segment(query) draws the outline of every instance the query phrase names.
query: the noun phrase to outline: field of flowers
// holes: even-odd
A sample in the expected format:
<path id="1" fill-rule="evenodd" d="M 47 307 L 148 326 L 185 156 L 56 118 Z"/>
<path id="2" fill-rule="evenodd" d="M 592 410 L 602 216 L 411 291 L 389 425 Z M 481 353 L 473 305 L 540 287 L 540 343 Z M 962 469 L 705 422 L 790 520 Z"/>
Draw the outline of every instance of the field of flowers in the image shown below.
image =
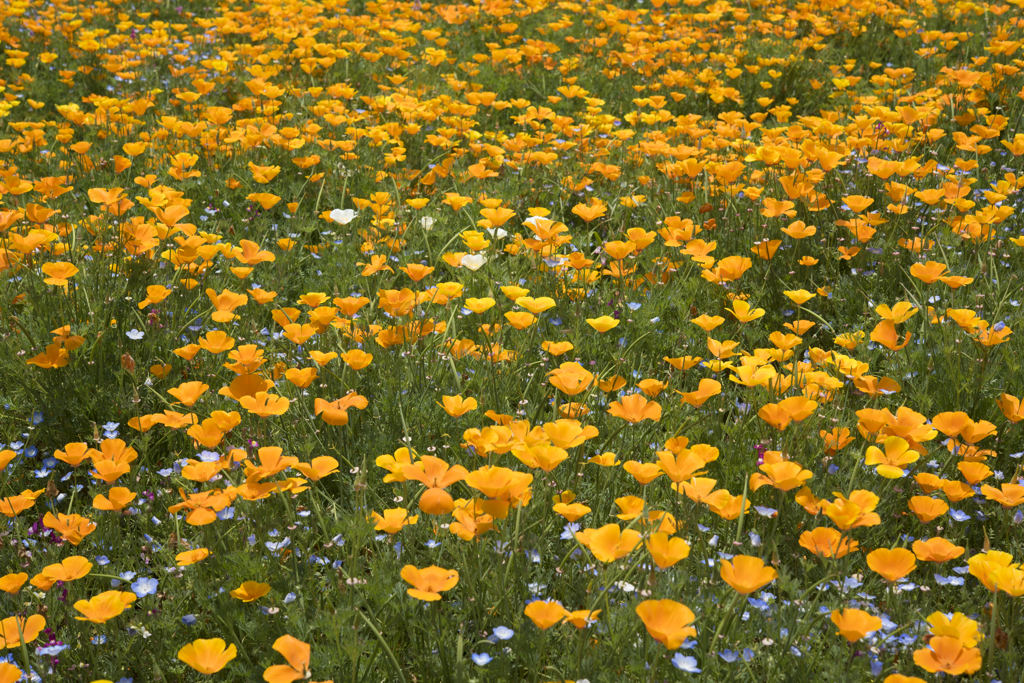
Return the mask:
<path id="1" fill-rule="evenodd" d="M 1024 344 L 1019 333 L 1024 299 L 1024 0 L 747 0 L 484 0 L 450 3 L 349 0 L 6 0 L 0 4 L 0 559 L 0 682 L 316 681 L 416 683 L 490 681 L 1024 681 Z"/>

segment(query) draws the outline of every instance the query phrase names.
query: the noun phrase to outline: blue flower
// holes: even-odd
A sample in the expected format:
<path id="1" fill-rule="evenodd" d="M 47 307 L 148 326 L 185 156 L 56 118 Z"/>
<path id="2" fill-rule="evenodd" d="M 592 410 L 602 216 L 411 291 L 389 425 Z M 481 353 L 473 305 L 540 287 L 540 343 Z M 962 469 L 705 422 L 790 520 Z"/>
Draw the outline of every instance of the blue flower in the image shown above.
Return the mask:
<path id="1" fill-rule="evenodd" d="M 136 573 L 131 571 L 127 571 L 119 574 L 120 579 L 124 581 L 132 581 L 136 577 Z M 120 581 L 117 579 L 112 579 L 111 582 L 112 587 L 116 587 L 120 585 Z"/>
<path id="2" fill-rule="evenodd" d="M 757 609 L 763 611 L 767 611 L 771 607 L 764 601 L 759 599 L 753 598 L 748 597 L 748 604 Z"/>
<path id="3" fill-rule="evenodd" d="M 844 579 L 843 588 L 845 590 L 851 590 L 859 587 L 864 584 L 854 577 L 851 576 Z"/>
<path id="4" fill-rule="evenodd" d="M 729 663 L 733 663 L 737 660 L 739 656 L 737 652 L 730 650 L 725 650 L 718 653 L 719 657 L 725 661 Z"/>
<path id="5" fill-rule="evenodd" d="M 44 647 L 36 647 L 36 655 L 44 655 L 54 657 L 64 650 L 69 646 L 65 644 L 59 645 L 52 645 Z"/>
<path id="6" fill-rule="evenodd" d="M 183 616 L 181 620 L 184 625 L 189 626 L 193 625 L 197 622 L 197 618 L 191 614 Z"/>
<path id="7" fill-rule="evenodd" d="M 580 530 L 581 526 L 576 523 L 567 523 L 564 527 L 560 537 L 561 540 L 572 540 L 575 538 L 574 534 Z"/>
<path id="8" fill-rule="evenodd" d="M 139 599 L 140 598 L 155 594 L 159 583 L 157 579 L 149 578 L 141 578 L 130 585 L 133 591 Z"/>
<path id="9" fill-rule="evenodd" d="M 682 671 L 690 673 L 701 673 L 702 670 L 697 666 L 698 663 L 696 658 L 691 656 L 686 656 L 681 653 L 677 652 L 671 661 L 676 668 Z"/>
<path id="10" fill-rule="evenodd" d="M 963 586 L 965 581 L 962 577 L 954 576 L 946 577 L 937 573 L 933 575 L 935 580 L 939 585 L 946 586 L 944 585 Z"/>
<path id="11" fill-rule="evenodd" d="M 265 547 L 272 552 L 277 552 L 286 548 L 290 545 L 290 537 L 285 537 L 282 541 L 278 542 L 273 542 L 269 541 L 265 542 Z"/>
<path id="12" fill-rule="evenodd" d="M 504 626 L 496 626 L 493 632 L 493 636 L 499 640 L 503 640 L 502 641 L 511 639 L 515 634 L 513 630 Z"/>
<path id="13" fill-rule="evenodd" d="M 484 666 L 488 664 L 493 658 L 489 654 L 485 653 L 471 653 L 470 657 L 476 665 L 480 666 Z"/>

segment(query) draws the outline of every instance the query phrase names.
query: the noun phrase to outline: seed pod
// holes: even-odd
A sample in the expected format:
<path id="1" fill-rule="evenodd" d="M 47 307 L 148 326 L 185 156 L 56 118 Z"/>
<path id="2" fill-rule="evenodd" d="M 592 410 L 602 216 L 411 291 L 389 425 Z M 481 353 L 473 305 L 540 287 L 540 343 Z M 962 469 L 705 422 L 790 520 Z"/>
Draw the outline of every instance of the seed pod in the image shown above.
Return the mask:
<path id="1" fill-rule="evenodd" d="M 123 369 L 130 373 L 134 373 L 136 368 L 136 363 L 132 356 L 126 352 L 121 357 L 121 365 Z"/>

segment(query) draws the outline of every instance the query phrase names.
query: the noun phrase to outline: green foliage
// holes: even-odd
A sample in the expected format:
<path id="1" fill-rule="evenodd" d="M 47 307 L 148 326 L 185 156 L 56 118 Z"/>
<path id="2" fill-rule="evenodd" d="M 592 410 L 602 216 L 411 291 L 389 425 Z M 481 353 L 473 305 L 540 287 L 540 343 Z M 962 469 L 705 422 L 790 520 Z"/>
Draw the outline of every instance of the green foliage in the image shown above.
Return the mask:
<path id="1" fill-rule="evenodd" d="M 1020 302 L 1019 187 L 1015 136 L 1022 120 L 1018 6 L 980 4 L 720 3 L 427 3 L 143 3 L 11 3 L 3 8 L 0 119 L 0 449 L 11 457 L 0 476 L 4 570 L 34 580 L 48 566 L 79 554 L 94 564 L 87 575 L 42 591 L 37 581 L 0 596 L 4 618 L 41 613 L 49 630 L 24 648 L 4 625 L 13 664 L 53 681 L 188 681 L 202 678 L 177 653 L 196 639 L 223 638 L 238 654 L 214 679 L 251 682 L 284 660 L 271 646 L 286 633 L 310 645 L 312 681 L 681 680 L 693 666 L 714 681 L 881 680 L 891 674 L 930 676 L 914 659 L 927 646 L 930 614 L 963 612 L 983 629 L 975 680 L 1021 680 L 1018 598 L 1004 585 L 998 598 L 966 566 L 989 548 L 1023 559 L 1019 505 L 1001 505 L 987 486 L 1020 486 L 1021 425 L 997 401 L 1021 393 L 1021 334 Z M 458 517 L 421 510 L 425 486 L 383 466 L 403 448 L 475 471 L 492 464 L 534 477 L 511 507 L 471 541 L 456 536 Z M 842 558 L 818 556 L 802 541 L 811 529 L 841 525 L 820 503 L 860 490 L 878 495 L 878 523 L 842 530 L 861 547 Z M 576 532 L 612 524 L 649 536 L 658 530 L 688 541 L 690 556 L 663 570 L 645 544 L 603 563 Z M 679 438 L 718 449 L 696 475 L 714 480 L 704 497 L 662 476 L 644 484 L 618 463 L 655 463 Z M 867 553 L 940 535 L 965 551 L 945 564 L 921 561 L 905 581 L 891 584 L 866 565 Z M 542 426 L 568 416 L 598 430 L 554 468 L 531 467 L 520 452 Z M 674 599 L 695 612 L 697 635 L 671 653 L 646 630 L 635 608 L 644 600 Z M 78 619 L 75 602 L 154 578 L 158 589 L 102 625 Z M 868 448 L 894 434 L 921 452 L 901 478 L 886 479 L 865 462 Z M 722 561 L 741 555 L 762 558 L 778 578 L 746 597 L 720 575 Z M 457 569 L 459 582 L 430 604 L 408 595 L 403 566 Z M 523 611 L 536 598 L 599 614 L 585 629 L 562 623 L 542 631 Z M 882 631 L 849 645 L 828 617 L 848 606 L 886 618 Z M 758 484 L 765 452 L 778 452 L 811 475 L 806 488 Z M 290 403 L 283 414 L 264 416 L 231 391 L 244 373 Z M 526 310 L 502 289 L 514 284 L 556 304 L 520 330 L 506 314 Z M 108 483 L 94 469 L 119 438 L 138 453 L 128 472 Z M 940 414 L 961 411 L 995 432 L 970 439 L 933 430 Z M 815 402 L 809 414 L 778 429 L 761 409 L 801 395 Z M 661 408 L 658 420 L 628 421 L 612 410 L 638 391 Z M 53 529 L 54 514 L 87 516 L 97 526 L 76 546 Z M 914 308 L 890 344 L 878 332 L 884 309 L 902 301 Z M 947 501 L 953 511 L 923 523 L 909 506 L 914 495 Z M 571 395 L 550 375 L 566 362 L 594 379 Z M 231 319 L 216 319 L 212 298 L 225 291 L 247 294 Z M 957 287 L 915 271 L 927 261 L 973 281 Z M 358 349 L 374 355 L 367 367 L 312 356 Z M 267 595 L 245 603 L 230 594 L 246 580 L 269 584 Z M 339 468 L 318 481 L 295 466 L 331 457 Z M 446 489 L 464 510 L 482 490 L 459 480 Z M 331 423 L 319 402 L 354 400 L 343 424 Z M 232 350 L 189 350 L 217 330 L 232 337 Z M 551 506 L 571 498 L 591 511 L 572 524 Z M 208 444 L 190 426 L 239 418 Z M 169 393 L 190 381 L 209 385 L 193 406 Z M 121 510 L 101 510 L 114 485 L 138 496 Z M 233 256 L 245 240 L 274 258 L 249 265 Z M 246 344 L 263 353 L 252 373 L 231 367 Z M 547 212 L 568 240 L 545 240 L 536 218 Z M 386 509 L 419 518 L 397 530 L 377 523 Z M 75 466 L 61 454 L 81 442 L 100 451 Z M 704 403 L 685 399 L 706 378 L 721 385 Z M 457 417 L 441 401 L 455 395 L 479 404 Z M 79 269 L 62 285 L 43 269 L 61 262 Z M 491 222 L 482 210 L 497 199 L 513 218 Z M 635 250 L 616 262 L 607 243 L 632 239 Z M 219 458 L 226 467 L 205 477 L 185 470 Z M 962 466 L 975 458 L 992 470 L 974 482 Z M 178 567 L 178 554 L 201 547 L 210 557 Z M 271 447 L 300 461 L 273 472 Z M 826 436 L 845 429 L 851 443 L 830 451 Z M 357 314 L 338 312 L 349 296 L 368 299 Z M 872 411 L 889 411 L 882 433 L 869 429 Z M 770 369 L 768 380 L 746 381 L 743 367 Z M 479 314 L 466 309 L 470 297 L 498 302 Z M 596 199 L 607 211 L 588 220 L 579 209 Z M 434 267 L 422 280 L 400 270 L 412 264 Z M 465 251 L 486 257 L 478 270 L 460 261 Z M 358 210 L 350 223 L 330 219 L 333 209 Z M 702 314 L 724 320 L 710 331 L 693 322 Z M 304 385 L 287 372 L 312 368 L 317 376 Z M 872 161 L 906 163 L 891 173 L 873 170 Z M 730 161 L 743 165 L 735 181 L 719 174 Z M 603 315 L 618 321 L 608 332 L 588 322 Z M 787 233 L 798 221 L 817 230 L 799 238 Z M 735 278 L 715 270 L 749 259 Z M 642 500 L 643 514 L 628 515 L 629 495 Z M 264 184 L 252 166 L 281 170 Z M 147 300 L 156 285 L 170 290 L 161 302 Z M 742 301 L 762 312 L 743 322 Z M 19 492 L 35 502 L 15 515 Z M 456 211 L 445 196 L 471 200 Z M 256 192 L 278 198 L 263 209 Z M 782 334 L 800 336 L 787 353 Z M 872 392 L 871 380 L 899 386 Z M 796 289 L 816 295 L 798 306 Z"/>

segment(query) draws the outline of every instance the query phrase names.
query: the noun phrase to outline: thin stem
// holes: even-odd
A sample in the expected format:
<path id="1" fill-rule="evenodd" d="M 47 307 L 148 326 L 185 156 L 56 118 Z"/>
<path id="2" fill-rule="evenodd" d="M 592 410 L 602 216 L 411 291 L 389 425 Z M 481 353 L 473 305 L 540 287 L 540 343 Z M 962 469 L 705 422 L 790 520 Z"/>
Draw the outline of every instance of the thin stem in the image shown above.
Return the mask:
<path id="1" fill-rule="evenodd" d="M 994 660 L 998 618 L 998 590 L 993 590 L 992 607 L 989 638 L 989 647 L 987 667 L 990 677 L 994 670 Z"/>

